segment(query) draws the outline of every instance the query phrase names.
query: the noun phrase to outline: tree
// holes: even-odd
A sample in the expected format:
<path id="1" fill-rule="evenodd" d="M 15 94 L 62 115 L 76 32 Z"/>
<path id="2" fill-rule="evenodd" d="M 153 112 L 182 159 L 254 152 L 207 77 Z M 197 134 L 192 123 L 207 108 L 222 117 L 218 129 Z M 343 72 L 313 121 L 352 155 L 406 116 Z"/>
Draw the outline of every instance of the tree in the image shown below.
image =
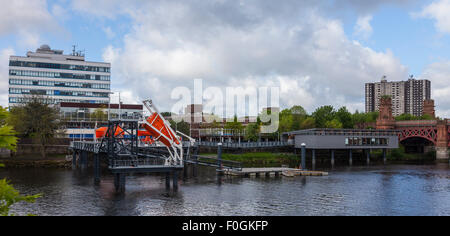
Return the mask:
<path id="1" fill-rule="evenodd" d="M 285 109 L 279 113 L 278 130 L 278 132 L 282 132 L 280 133 L 291 131 L 293 130 L 293 122 L 294 118 L 291 109 Z"/>
<path id="2" fill-rule="evenodd" d="M 317 128 L 326 128 L 326 123 L 335 119 L 336 117 L 336 113 L 333 107 L 331 106 L 323 106 L 319 108 L 312 114 L 312 115 L 315 120 L 315 124 Z"/>
<path id="3" fill-rule="evenodd" d="M 14 135 L 16 134 L 12 126 L 8 125 L 6 121 L 9 115 L 8 111 L 4 108 L 0 106 L 0 148 L 5 148 L 14 151 L 16 150 L 17 137 Z"/>
<path id="4" fill-rule="evenodd" d="M 245 139 L 249 141 L 257 142 L 259 138 L 259 136 L 260 128 L 258 123 L 250 123 L 246 128 L 246 130 Z"/>
<path id="5" fill-rule="evenodd" d="M 338 121 L 342 124 L 342 128 L 350 129 L 354 128 L 354 123 L 352 118 L 352 114 L 348 111 L 346 107 L 345 106 L 341 108 L 336 112 L 336 117 Z"/>
<path id="6" fill-rule="evenodd" d="M 90 115 L 91 118 L 96 120 L 97 121 L 106 121 L 108 119 L 108 115 L 104 110 L 103 108 L 99 108 L 97 109 L 92 113 Z"/>
<path id="7" fill-rule="evenodd" d="M 312 129 L 316 127 L 315 123 L 315 119 L 313 117 L 309 117 L 307 118 L 301 123 L 301 127 L 299 128 L 304 129 Z"/>
<path id="8" fill-rule="evenodd" d="M 0 216 L 9 216 L 10 209 L 13 204 L 24 201 L 27 202 L 33 202 L 42 195 L 22 196 L 10 183 L 7 179 L 0 179 Z M 10 150 L 16 150 L 17 139 L 14 135 L 14 131 L 12 126 L 8 125 L 7 120 L 9 114 L 6 109 L 0 106 L 0 148 L 6 148 Z M 0 167 L 4 167 L 1 163 Z"/>
<path id="9" fill-rule="evenodd" d="M 301 106 L 294 106 L 290 109 L 292 117 L 292 122 L 291 127 L 289 131 L 292 131 L 301 129 L 301 125 L 303 121 L 307 118 L 308 115 L 305 109 Z"/>
<path id="10" fill-rule="evenodd" d="M 183 121 L 176 123 L 175 121 L 171 120 L 169 120 L 169 122 L 171 126 L 172 129 L 176 131 L 174 132 L 178 131 L 186 135 L 190 135 L 190 126 L 187 122 Z"/>
<path id="11" fill-rule="evenodd" d="M 224 128 L 228 130 L 230 130 L 234 133 L 241 133 L 241 131 L 245 128 L 242 125 L 242 123 L 238 122 L 238 119 L 236 115 L 235 114 L 233 121 L 234 122 L 228 122 L 226 123 Z"/>
<path id="12" fill-rule="evenodd" d="M 325 123 L 325 128 L 335 129 L 339 129 L 343 128 L 343 124 L 337 119 L 332 119 L 334 120 L 328 121 Z"/>
<path id="13" fill-rule="evenodd" d="M 60 130 L 62 123 L 59 119 L 59 109 L 49 105 L 44 97 L 34 95 L 24 103 L 18 106 L 11 108 L 10 115 L 8 121 L 18 133 L 20 137 L 31 138 L 41 146 L 41 153 L 42 157 L 46 157 L 46 147 L 54 138 Z"/>

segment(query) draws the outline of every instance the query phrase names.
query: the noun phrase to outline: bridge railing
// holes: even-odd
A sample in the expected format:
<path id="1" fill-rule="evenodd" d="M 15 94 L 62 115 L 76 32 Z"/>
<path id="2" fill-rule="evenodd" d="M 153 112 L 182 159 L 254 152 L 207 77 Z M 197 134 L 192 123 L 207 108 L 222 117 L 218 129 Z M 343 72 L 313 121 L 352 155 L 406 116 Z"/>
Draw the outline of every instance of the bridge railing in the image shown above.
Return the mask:
<path id="1" fill-rule="evenodd" d="M 437 121 L 435 120 L 413 120 L 411 121 L 398 121 L 396 122 L 396 126 L 407 126 L 435 126 L 437 125 Z"/>
<path id="2" fill-rule="evenodd" d="M 222 159 L 220 160 L 216 157 L 205 156 L 197 155 L 191 155 L 186 161 L 189 163 L 203 165 L 215 167 L 219 168 L 220 167 L 224 168 L 222 169 L 242 170 L 242 163 L 240 162 L 228 160 L 224 160 Z"/>
<path id="3" fill-rule="evenodd" d="M 222 147 L 225 148 L 252 148 L 281 147 L 292 146 L 292 143 L 286 142 L 274 141 L 276 142 L 250 142 L 232 143 L 228 143 L 226 142 L 222 143 Z M 210 147 L 217 147 L 219 143 L 215 142 L 198 142 L 195 144 L 199 146 Z"/>
<path id="4" fill-rule="evenodd" d="M 99 142 L 94 142 L 72 141 L 69 147 L 72 149 L 86 151 L 96 153 L 98 153 L 100 149 L 101 143 Z"/>

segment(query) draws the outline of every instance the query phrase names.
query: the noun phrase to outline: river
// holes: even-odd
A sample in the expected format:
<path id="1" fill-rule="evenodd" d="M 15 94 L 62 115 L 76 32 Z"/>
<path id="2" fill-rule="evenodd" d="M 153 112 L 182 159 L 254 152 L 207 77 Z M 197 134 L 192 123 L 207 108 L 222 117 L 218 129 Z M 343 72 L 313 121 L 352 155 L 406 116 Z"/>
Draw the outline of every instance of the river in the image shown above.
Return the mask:
<path id="1" fill-rule="evenodd" d="M 12 212 L 20 215 L 28 213 L 39 215 L 188 215 L 228 216 L 243 215 L 263 215 L 267 216 L 294 215 L 442 215 L 450 215 L 450 169 L 447 163 L 432 165 L 400 165 L 361 167 L 339 167 L 331 171 L 328 177 L 303 177 L 289 178 L 285 177 L 259 178 L 216 178 L 214 170 L 204 169 L 198 178 L 181 181 L 178 192 L 166 191 L 163 178 L 159 176 L 136 175 L 127 177 L 126 194 L 115 195 L 112 176 L 104 173 L 101 184 L 96 187 L 93 183 L 92 171 L 52 169 L 0 169 L 0 178 L 7 177 L 17 189 L 26 194 L 42 193 L 43 197 L 33 204 L 21 203 L 15 205 Z"/>

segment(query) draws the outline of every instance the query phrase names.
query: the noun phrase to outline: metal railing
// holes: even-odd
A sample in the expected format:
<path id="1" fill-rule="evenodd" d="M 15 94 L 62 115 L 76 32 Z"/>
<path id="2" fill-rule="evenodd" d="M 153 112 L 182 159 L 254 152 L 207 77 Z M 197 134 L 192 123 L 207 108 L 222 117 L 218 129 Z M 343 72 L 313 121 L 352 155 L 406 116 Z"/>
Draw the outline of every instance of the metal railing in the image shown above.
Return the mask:
<path id="1" fill-rule="evenodd" d="M 227 170 L 238 170 L 238 171 L 242 170 L 242 163 L 240 162 L 228 160 L 219 159 L 216 157 L 212 157 L 197 155 L 192 155 L 187 159 L 185 160 L 187 163 L 213 167 L 220 168 Z"/>
<path id="2" fill-rule="evenodd" d="M 272 142 L 251 142 L 231 143 L 222 143 L 222 147 L 225 148 L 257 148 L 278 147 L 282 147 L 291 146 L 294 144 L 287 142 L 276 141 Z M 199 146 L 210 147 L 215 147 L 219 146 L 217 142 L 198 142 L 195 144 Z"/>

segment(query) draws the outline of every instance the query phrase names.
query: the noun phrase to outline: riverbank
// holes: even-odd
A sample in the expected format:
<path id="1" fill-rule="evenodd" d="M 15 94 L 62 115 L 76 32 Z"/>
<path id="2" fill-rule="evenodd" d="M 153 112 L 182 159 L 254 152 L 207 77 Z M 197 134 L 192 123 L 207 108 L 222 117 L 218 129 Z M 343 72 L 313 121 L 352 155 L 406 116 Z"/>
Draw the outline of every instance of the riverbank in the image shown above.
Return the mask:
<path id="1" fill-rule="evenodd" d="M 65 155 L 50 155 L 44 159 L 38 155 L 27 155 L 25 156 L 20 156 L 5 158 L 0 158 L 0 163 L 4 164 L 5 168 L 72 168 L 72 162 L 65 159 Z"/>
<path id="2" fill-rule="evenodd" d="M 297 155 L 288 153 L 281 153 L 259 152 L 250 152 L 246 153 L 236 154 L 222 153 L 222 159 L 225 160 L 241 162 L 244 165 L 261 165 L 263 166 L 277 164 L 291 164 L 296 162 L 300 159 Z M 200 154 L 206 156 L 217 157 L 217 154 Z"/>
<path id="3" fill-rule="evenodd" d="M 296 155 L 292 153 L 281 153 L 259 152 L 249 152 L 247 153 L 236 154 L 224 153 L 222 155 L 222 159 L 227 160 L 241 162 L 243 165 L 250 166 L 285 165 L 296 164 L 300 161 L 300 155 Z M 403 149 L 395 149 L 387 152 L 387 159 L 390 164 L 405 164 L 428 163 L 438 162 L 436 159 L 436 152 L 430 152 L 425 154 L 405 153 Z M 381 149 L 380 151 L 371 151 L 371 158 L 372 162 L 383 162 L 383 155 Z M 361 159 L 361 161 L 365 161 L 365 157 L 363 153 L 354 153 L 354 160 Z M 318 161 L 322 162 L 328 158 L 321 155 L 316 157 Z M 207 154 L 200 154 L 204 156 L 217 157 L 217 153 L 209 153 Z M 311 157 L 309 153 L 307 153 L 307 162 L 309 162 Z M 340 155 L 338 159 L 346 159 Z M 442 161 L 447 162 L 448 160 Z"/>

